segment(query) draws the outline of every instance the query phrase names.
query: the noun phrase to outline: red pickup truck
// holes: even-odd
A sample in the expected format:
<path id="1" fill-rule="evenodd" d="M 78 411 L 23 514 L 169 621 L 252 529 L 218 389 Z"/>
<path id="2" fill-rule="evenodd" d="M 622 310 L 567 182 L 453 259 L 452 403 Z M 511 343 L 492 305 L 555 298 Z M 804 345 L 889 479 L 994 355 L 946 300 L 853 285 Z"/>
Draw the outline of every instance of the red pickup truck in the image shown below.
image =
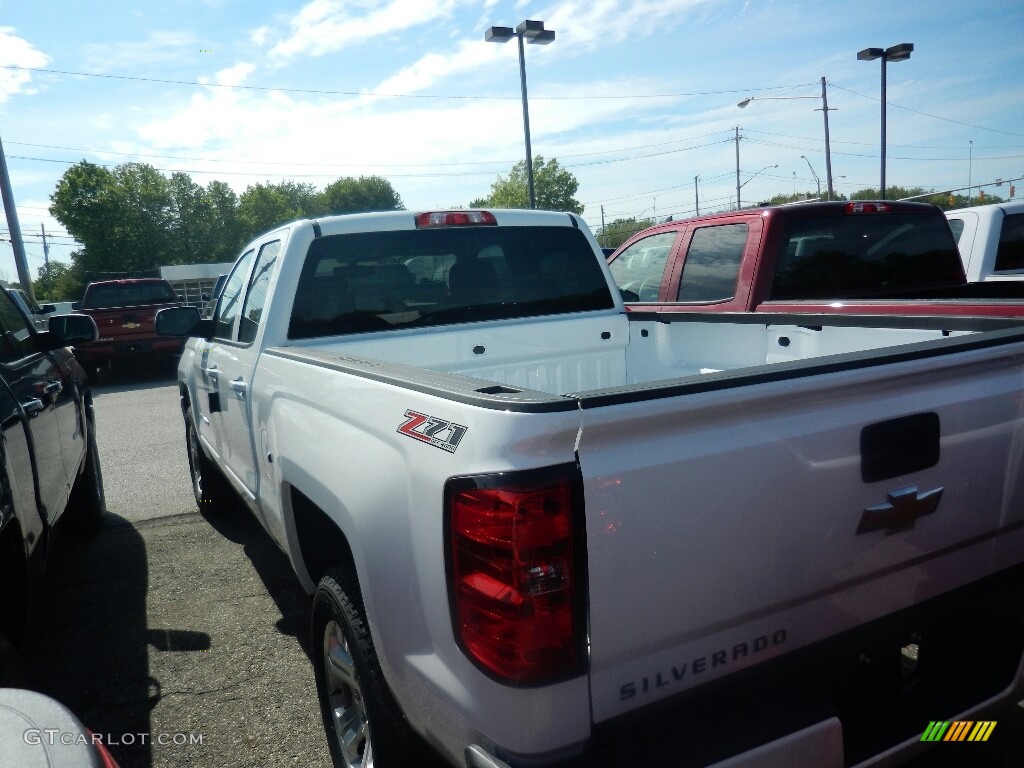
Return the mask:
<path id="1" fill-rule="evenodd" d="M 74 305 L 74 311 L 91 316 L 96 323 L 99 333 L 99 340 L 77 347 L 76 353 L 81 363 L 92 372 L 111 366 L 117 361 L 138 360 L 176 359 L 183 349 L 181 340 L 157 336 L 154 327 L 154 319 L 157 311 L 164 308 L 182 306 L 173 288 L 166 280 L 153 278 L 93 282 L 87 286 L 81 301 Z"/>
<path id="2" fill-rule="evenodd" d="M 954 237 L 940 208 L 920 202 L 821 202 L 748 209 L 659 224 L 638 233 L 609 256 L 610 269 L 630 311 L 837 313 L 878 314 L 1024 316 L 1024 292 L 1018 284 L 969 284 L 966 280 Z"/>

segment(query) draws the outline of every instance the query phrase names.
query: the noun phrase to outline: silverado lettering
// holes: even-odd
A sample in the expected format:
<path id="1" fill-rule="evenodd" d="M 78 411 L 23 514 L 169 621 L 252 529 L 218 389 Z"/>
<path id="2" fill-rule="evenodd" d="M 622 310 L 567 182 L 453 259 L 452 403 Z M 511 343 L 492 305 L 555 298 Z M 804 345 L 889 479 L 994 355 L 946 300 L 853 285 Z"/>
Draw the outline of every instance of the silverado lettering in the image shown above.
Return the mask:
<path id="1" fill-rule="evenodd" d="M 784 644 L 787 639 L 787 631 L 781 628 L 770 635 L 762 635 L 754 638 L 752 642 L 743 642 L 733 645 L 730 649 L 717 651 L 694 659 L 690 663 L 684 662 L 679 666 L 672 666 L 670 670 L 658 671 L 652 676 L 645 676 L 637 680 L 623 684 L 619 689 L 619 700 L 622 701 L 684 680 L 689 670 L 690 677 L 764 651 L 771 647 Z"/>

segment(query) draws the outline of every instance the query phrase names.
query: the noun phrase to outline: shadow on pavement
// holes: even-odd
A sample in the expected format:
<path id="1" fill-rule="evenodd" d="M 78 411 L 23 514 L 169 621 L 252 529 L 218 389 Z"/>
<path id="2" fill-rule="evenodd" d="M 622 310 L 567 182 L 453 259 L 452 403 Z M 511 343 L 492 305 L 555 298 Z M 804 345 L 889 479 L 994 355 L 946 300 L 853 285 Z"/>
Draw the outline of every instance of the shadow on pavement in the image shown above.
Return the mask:
<path id="1" fill-rule="evenodd" d="M 240 501 L 233 502 L 216 510 L 205 509 L 200 511 L 201 516 L 223 537 L 241 546 L 282 616 L 274 625 L 281 634 L 295 638 L 307 656 L 312 660 L 309 632 L 309 624 L 311 612 L 311 599 L 301 587 L 288 559 Z"/>
<path id="2" fill-rule="evenodd" d="M 155 388 L 165 386 L 176 381 L 177 376 L 176 372 L 177 360 L 169 358 L 152 361 L 136 361 L 120 362 L 114 367 L 104 369 L 90 374 L 90 385 L 95 392 L 116 392 Z"/>
<path id="3" fill-rule="evenodd" d="M 159 649 L 202 650 L 209 647 L 210 636 L 198 632 L 148 628 L 146 614 L 148 571 L 146 548 L 140 533 L 120 517 L 111 514 L 104 528 L 93 538 L 75 539 L 63 532 L 50 556 L 50 567 L 39 591 L 21 657 L 24 686 L 52 696 L 69 707 L 94 734 L 99 733 L 122 768 L 147 768 L 152 765 L 151 710 L 161 698 L 160 683 L 150 675 L 148 657 L 150 644 Z"/>

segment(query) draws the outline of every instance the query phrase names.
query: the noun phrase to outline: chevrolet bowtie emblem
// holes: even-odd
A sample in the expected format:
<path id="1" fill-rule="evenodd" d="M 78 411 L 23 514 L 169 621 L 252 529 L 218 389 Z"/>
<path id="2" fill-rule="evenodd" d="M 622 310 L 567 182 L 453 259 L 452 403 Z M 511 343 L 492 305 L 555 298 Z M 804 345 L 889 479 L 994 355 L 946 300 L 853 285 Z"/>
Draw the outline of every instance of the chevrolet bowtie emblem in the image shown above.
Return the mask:
<path id="1" fill-rule="evenodd" d="M 891 492 L 886 495 L 889 502 L 864 509 L 856 533 L 858 535 L 886 528 L 887 535 L 913 528 L 918 517 L 930 514 L 936 511 L 943 492 L 942 487 L 919 494 L 916 485 Z"/>

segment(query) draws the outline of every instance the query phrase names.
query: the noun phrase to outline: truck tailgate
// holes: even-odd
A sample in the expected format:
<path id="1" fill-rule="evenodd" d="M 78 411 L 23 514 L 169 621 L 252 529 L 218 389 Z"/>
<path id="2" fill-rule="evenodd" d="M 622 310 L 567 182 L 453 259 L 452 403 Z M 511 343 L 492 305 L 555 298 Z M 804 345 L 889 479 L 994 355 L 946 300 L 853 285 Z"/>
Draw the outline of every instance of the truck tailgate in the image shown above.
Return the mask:
<path id="1" fill-rule="evenodd" d="M 151 339 L 156 337 L 155 326 L 155 315 L 158 310 L 170 305 L 160 305 L 156 306 L 132 307 L 100 310 L 86 310 L 85 313 L 92 316 L 97 325 L 100 340 L 113 341 L 130 341 L 134 339 L 145 338 Z"/>
<path id="2" fill-rule="evenodd" d="M 826 375 L 808 375 L 751 384 L 742 372 L 713 374 L 672 390 L 653 391 L 629 401 L 624 393 L 591 393 L 582 397 L 582 432 L 578 450 L 586 494 L 593 719 L 600 722 L 808 645 L 1000 571 L 1021 560 L 1024 549 L 1024 415 L 1021 344 L 848 370 L 836 366 Z"/>

